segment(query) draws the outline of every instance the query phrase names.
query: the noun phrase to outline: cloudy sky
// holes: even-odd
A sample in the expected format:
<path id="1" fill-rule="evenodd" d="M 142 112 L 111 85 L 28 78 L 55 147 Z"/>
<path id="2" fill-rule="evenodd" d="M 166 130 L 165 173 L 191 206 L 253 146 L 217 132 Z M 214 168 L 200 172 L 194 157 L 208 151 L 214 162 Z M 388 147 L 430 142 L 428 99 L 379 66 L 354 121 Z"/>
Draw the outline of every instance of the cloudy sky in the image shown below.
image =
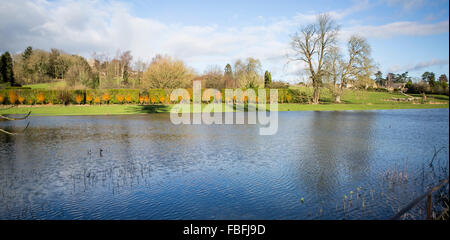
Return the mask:
<path id="1" fill-rule="evenodd" d="M 301 26 L 315 20 L 315 14 L 327 12 L 341 25 L 341 45 L 352 34 L 358 34 L 366 37 L 372 47 L 372 55 L 381 71 L 398 73 L 409 71 L 411 76 L 419 76 L 425 71 L 433 71 L 438 74 L 449 74 L 449 0 L 416 0 L 308 1 L 289 0 L 267 1 L 258 0 L 240 1 L 229 0 L 225 1 L 145 1 L 141 0 L 131 1 L 102 1 L 38 0 L 34 1 L 20 0 L 0 0 L 0 51 L 21 52 L 28 46 L 47 50 L 55 48 L 89 57 L 95 52 L 114 56 L 117 50 L 131 50 L 135 60 L 139 58 L 147 62 L 156 54 L 167 54 L 181 59 L 201 74 L 209 65 L 223 66 L 239 58 L 254 57 L 260 59 L 264 69 L 271 70 L 274 80 L 300 81 L 299 64 L 287 64 L 286 55 L 289 51 L 290 36 Z"/>

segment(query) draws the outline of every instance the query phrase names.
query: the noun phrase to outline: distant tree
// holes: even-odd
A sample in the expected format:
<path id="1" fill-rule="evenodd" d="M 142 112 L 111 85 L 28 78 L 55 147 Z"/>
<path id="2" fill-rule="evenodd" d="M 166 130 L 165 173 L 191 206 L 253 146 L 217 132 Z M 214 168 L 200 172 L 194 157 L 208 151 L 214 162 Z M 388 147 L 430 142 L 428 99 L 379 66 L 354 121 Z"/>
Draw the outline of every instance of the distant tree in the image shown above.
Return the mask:
<path id="1" fill-rule="evenodd" d="M 393 87 L 393 83 L 394 75 L 393 73 L 389 73 L 387 74 L 386 83 L 385 81 L 386 85 L 385 86 L 389 88 L 392 87 Z"/>
<path id="2" fill-rule="evenodd" d="M 171 58 L 167 56 L 163 56 L 157 55 L 152 61 L 148 68 L 144 73 L 143 83 L 145 87 L 151 88 L 166 89 L 170 89 L 190 86 L 193 79 L 193 75 L 192 70 L 186 67 L 183 61 Z"/>
<path id="3" fill-rule="evenodd" d="M 142 60 L 140 59 L 138 59 L 135 63 L 135 68 L 137 72 L 137 86 L 141 87 L 141 82 L 143 77 L 143 73 L 146 69 L 148 66 L 148 64 Z"/>
<path id="4" fill-rule="evenodd" d="M 95 81 L 94 76 L 88 63 L 83 57 L 74 55 L 72 57 L 70 66 L 65 75 L 65 79 L 68 86 L 72 87 L 80 83 L 89 88 L 95 88 L 99 85 L 95 83 Z"/>
<path id="5" fill-rule="evenodd" d="M 236 87 L 236 82 L 233 76 L 233 73 L 232 68 L 230 64 L 227 64 L 225 67 L 224 71 L 224 75 L 226 87 Z"/>
<path id="6" fill-rule="evenodd" d="M 129 81 L 129 75 L 130 65 L 133 58 L 131 54 L 131 51 L 125 51 L 127 52 L 123 52 L 120 56 L 120 64 L 122 68 L 122 75 L 123 83 L 124 85 L 128 85 Z"/>
<path id="7" fill-rule="evenodd" d="M 430 87 L 433 88 L 436 86 L 435 75 L 433 72 L 427 72 L 429 71 L 422 73 L 422 79 L 425 83 L 426 81 Z"/>
<path id="8" fill-rule="evenodd" d="M 377 71 L 375 74 L 375 82 L 380 86 L 384 86 L 385 84 L 385 78 L 384 80 L 383 75 L 381 71 Z"/>
<path id="9" fill-rule="evenodd" d="M 14 74 L 13 69 L 13 61 L 11 56 L 9 52 L 4 52 L 6 53 L 2 54 L 0 62 L 0 69 L 3 83 L 4 82 L 10 82 L 11 86 L 14 86 L 15 84 Z"/>
<path id="10" fill-rule="evenodd" d="M 243 61 L 239 59 L 235 62 L 234 67 L 234 76 L 237 81 L 238 85 L 238 87 L 249 88 L 254 88 L 258 86 L 263 84 L 263 79 L 261 75 L 261 62 L 257 59 L 252 58 L 248 58 L 244 61 Z"/>
<path id="11" fill-rule="evenodd" d="M 30 78 L 33 73 L 33 69 L 29 66 L 30 59 L 33 53 L 33 50 L 31 46 L 30 46 L 26 48 L 22 55 L 22 59 L 21 66 L 22 64 L 21 74 L 25 81 L 28 82 Z"/>
<path id="12" fill-rule="evenodd" d="M 271 74 L 270 72 L 266 70 L 264 76 L 264 87 L 266 87 L 270 86 L 270 85 L 272 82 Z"/>
<path id="13" fill-rule="evenodd" d="M 225 88 L 225 78 L 223 73 L 221 67 L 215 65 L 213 66 L 209 66 L 205 72 L 204 75 L 205 87 L 208 88 L 221 89 Z"/>
<path id="14" fill-rule="evenodd" d="M 409 79 L 409 80 L 406 84 L 405 86 L 408 90 L 412 88 L 413 87 L 413 83 L 411 79 Z"/>
<path id="15" fill-rule="evenodd" d="M 448 79 L 446 75 L 444 74 L 443 74 L 439 76 L 439 83 L 444 90 L 446 90 L 448 87 Z"/>
<path id="16" fill-rule="evenodd" d="M 58 58 L 60 54 L 59 50 L 55 49 L 51 49 L 50 55 L 49 56 L 49 60 L 48 62 L 49 66 L 48 73 L 51 78 L 57 78 L 58 66 Z"/>
<path id="17" fill-rule="evenodd" d="M 23 60 L 26 61 L 30 58 L 33 52 L 33 50 L 31 46 L 30 46 L 26 48 L 22 55 Z"/>

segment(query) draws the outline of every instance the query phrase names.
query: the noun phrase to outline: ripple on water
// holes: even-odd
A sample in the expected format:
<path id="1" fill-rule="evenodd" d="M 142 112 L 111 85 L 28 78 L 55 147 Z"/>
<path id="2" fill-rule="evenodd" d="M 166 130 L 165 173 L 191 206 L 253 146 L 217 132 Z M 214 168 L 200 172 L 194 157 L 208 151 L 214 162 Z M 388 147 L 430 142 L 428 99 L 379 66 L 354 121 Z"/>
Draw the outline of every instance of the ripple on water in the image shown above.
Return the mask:
<path id="1" fill-rule="evenodd" d="M 272 136 L 259 136 L 257 125 L 172 125 L 167 114 L 116 116 L 64 117 L 33 117 L 29 130 L 24 135 L 13 138 L 0 135 L 0 219 L 344 219 L 383 219 L 392 216 L 395 211 L 421 192 L 436 179 L 421 178 L 422 168 L 433 155 L 433 147 L 448 146 L 448 109 L 432 110 L 365 111 L 339 112 L 279 112 L 279 132 Z M 393 182 L 385 179 L 388 172 L 402 169 L 408 173 L 408 182 Z M 436 162 L 448 164 L 448 149 L 438 155 Z M 416 129 L 416 137 L 404 136 L 405 129 Z M 358 187 L 361 187 L 361 197 L 355 200 Z M 350 198 L 350 191 L 354 192 L 351 203 L 343 197 Z M 16 123 L 8 123 L 8 127 L 14 127 Z"/>

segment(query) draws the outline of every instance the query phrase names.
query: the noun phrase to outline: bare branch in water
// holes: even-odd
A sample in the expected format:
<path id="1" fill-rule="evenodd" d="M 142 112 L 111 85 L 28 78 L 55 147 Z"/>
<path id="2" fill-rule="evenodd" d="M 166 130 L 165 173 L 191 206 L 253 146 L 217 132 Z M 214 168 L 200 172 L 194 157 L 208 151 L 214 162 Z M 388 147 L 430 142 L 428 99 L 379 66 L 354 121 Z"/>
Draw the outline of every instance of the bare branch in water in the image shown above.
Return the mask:
<path id="1" fill-rule="evenodd" d="M 0 118 L 5 120 L 12 121 L 19 120 L 23 120 L 27 118 L 28 118 L 31 113 L 31 110 L 26 116 L 19 118 L 14 118 L 8 117 L 1 115 L 0 114 Z"/>
<path id="2" fill-rule="evenodd" d="M 22 117 L 16 118 L 4 116 L 5 115 L 0 115 L 0 120 L 7 121 L 11 121 L 22 120 L 26 119 L 30 116 L 31 112 L 30 110 L 24 117 Z M 0 128 L 0 132 L 10 135 L 17 135 L 17 133 L 13 133 Z M 28 122 L 26 127 L 25 128 L 22 132 L 22 133 L 26 131 L 30 123 L 31 122 Z M 16 106 L 12 106 L 4 109 L 9 109 Z M 2 110 L 4 110 L 3 108 Z"/>

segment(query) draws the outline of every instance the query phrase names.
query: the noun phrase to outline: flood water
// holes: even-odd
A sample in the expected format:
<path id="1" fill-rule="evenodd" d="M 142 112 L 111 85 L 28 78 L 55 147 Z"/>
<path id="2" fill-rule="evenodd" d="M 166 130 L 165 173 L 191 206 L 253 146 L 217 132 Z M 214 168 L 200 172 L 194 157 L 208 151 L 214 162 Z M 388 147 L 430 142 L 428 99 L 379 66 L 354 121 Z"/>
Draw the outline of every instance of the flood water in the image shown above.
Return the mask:
<path id="1" fill-rule="evenodd" d="M 271 136 L 259 136 L 259 125 L 172 125 L 168 114 L 105 116 L 29 117 L 30 125 L 25 133 L 17 136 L 0 135 L 0 219 L 386 219 L 394 215 L 397 210 L 424 192 L 429 185 L 437 183 L 444 175 L 448 175 L 449 109 L 431 109 L 427 110 L 393 110 L 325 112 L 280 112 L 278 134 Z M 0 127 L 12 131 L 19 131 L 26 126 L 26 121 L 0 122 Z M 433 161 L 434 170 L 428 166 L 436 150 L 441 149 Z M 395 174 L 402 173 L 401 180 L 391 180 Z"/>

